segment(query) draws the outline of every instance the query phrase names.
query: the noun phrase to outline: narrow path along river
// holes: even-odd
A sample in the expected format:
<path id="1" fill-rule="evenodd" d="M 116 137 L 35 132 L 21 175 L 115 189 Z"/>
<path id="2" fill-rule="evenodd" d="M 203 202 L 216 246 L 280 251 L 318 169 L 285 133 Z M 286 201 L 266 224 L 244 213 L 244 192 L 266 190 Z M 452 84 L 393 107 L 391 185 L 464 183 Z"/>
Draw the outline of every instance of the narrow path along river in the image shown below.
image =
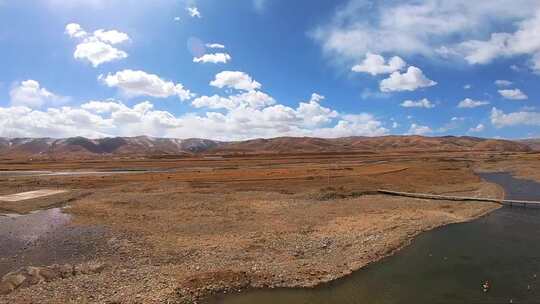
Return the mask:
<path id="1" fill-rule="evenodd" d="M 253 290 L 238 294 L 216 297 L 207 303 L 240 304 L 254 303 L 261 304 L 279 303 L 302 304 L 334 303 L 345 304 L 380 304 L 413 303 L 433 304 L 440 303 L 540 303 L 540 209 L 529 209 L 504 207 L 470 223 L 450 225 L 423 234 L 416 238 L 412 245 L 404 249 L 395 255 L 358 271 L 348 277 L 311 289 Z M 481 175 L 485 180 L 501 185 L 505 190 L 507 199 L 540 201 L 540 184 L 530 181 L 515 179 L 508 173 L 490 173 Z M 482 283 L 488 280 L 492 286 L 488 293 L 483 292 Z"/>

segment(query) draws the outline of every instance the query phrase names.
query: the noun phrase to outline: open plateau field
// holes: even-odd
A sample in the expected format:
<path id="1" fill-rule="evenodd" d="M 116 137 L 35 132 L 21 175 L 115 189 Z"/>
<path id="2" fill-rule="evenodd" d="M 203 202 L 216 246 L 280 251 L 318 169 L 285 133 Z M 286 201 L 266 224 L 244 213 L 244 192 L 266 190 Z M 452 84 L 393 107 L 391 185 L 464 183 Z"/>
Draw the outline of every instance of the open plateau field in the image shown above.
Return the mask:
<path id="1" fill-rule="evenodd" d="M 540 155 L 532 152 L 461 151 L 454 152 L 415 152 L 364 153 L 360 152 L 227 155 L 196 155 L 173 158 L 114 158 L 91 160 L 5 160 L 1 162 L 0 196 L 45 189 L 63 191 L 44 197 L 0 202 L 0 210 L 5 214 L 23 214 L 37 210 L 47 210 L 24 216 L 0 217 L 0 227 L 11 232 L 1 234 L 0 275 L 8 278 L 1 285 L 0 303 L 191 303 L 212 294 L 262 287 L 310 287 L 345 276 L 406 246 L 420 233 L 444 225 L 471 220 L 498 208 L 498 204 L 425 200 L 379 195 L 376 189 L 491 198 L 503 198 L 502 189 L 479 178 L 474 172 L 508 171 L 519 177 L 539 180 Z M 31 238 L 22 233 L 31 229 Z"/>

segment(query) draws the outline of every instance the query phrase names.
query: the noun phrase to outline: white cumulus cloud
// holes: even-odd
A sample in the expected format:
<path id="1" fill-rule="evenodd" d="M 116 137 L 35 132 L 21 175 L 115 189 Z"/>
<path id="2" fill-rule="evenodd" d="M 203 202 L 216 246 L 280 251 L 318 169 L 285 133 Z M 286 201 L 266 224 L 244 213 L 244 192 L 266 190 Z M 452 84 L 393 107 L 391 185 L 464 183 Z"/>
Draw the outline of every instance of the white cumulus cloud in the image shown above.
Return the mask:
<path id="1" fill-rule="evenodd" d="M 342 115 L 319 104 L 324 98 L 315 93 L 308 102 L 302 102 L 295 108 L 276 103 L 274 99 L 262 92 L 252 91 L 227 97 L 199 99 L 200 107 L 219 108 L 221 112 L 189 113 L 175 115 L 169 112 L 156 109 L 152 103 L 145 101 L 130 107 L 119 101 L 111 100 L 86 102 L 79 107 L 50 108 L 46 111 L 33 110 L 27 107 L 0 107 L 0 136 L 13 137 L 52 137 L 85 136 L 89 137 L 146 135 L 160 137 L 189 138 L 193 137 L 223 140 L 236 140 L 258 138 L 267 138 L 279 136 L 306 136 L 329 137 L 356 136 L 373 136 L 386 135 L 388 131 L 380 120 L 368 113 L 362 113 L 351 115 Z"/>
<path id="2" fill-rule="evenodd" d="M 312 127 L 317 126 L 324 125 L 330 123 L 332 119 L 336 118 L 339 114 L 337 112 L 328 108 L 321 106 L 320 103 L 326 98 L 318 94 L 314 93 L 311 97 L 310 101 L 300 103 L 298 108 L 296 111 L 299 117 L 304 121 L 305 125 Z"/>
<path id="3" fill-rule="evenodd" d="M 314 136 L 318 137 L 373 136 L 386 135 L 388 130 L 380 119 L 369 113 L 341 113 L 323 104 L 325 97 L 314 92 L 307 101 L 303 101 L 294 106 L 290 106 L 279 103 L 271 96 L 259 90 L 262 86 L 245 73 L 226 71 L 216 75 L 214 86 L 235 90 L 224 90 L 225 96 L 203 96 L 193 99 L 190 105 L 198 111 L 188 111 L 178 114 L 159 109 L 149 101 L 143 101 L 131 106 L 117 100 L 91 100 L 79 106 L 48 106 L 46 110 L 34 109 L 17 103 L 7 107 L 0 106 L 0 137 L 58 137 L 81 136 L 91 137 L 148 135 L 158 137 L 191 138 L 195 137 L 222 140 L 236 140 L 282 136 Z M 176 96 L 183 100 L 195 97 L 181 85 L 144 71 L 125 70 L 100 76 L 99 80 L 108 87 L 117 88 L 127 97 L 149 96 L 162 98 Z M 14 95 L 53 99 L 54 94 L 40 86 L 37 82 L 27 81 L 21 86 L 30 90 L 31 94 L 18 92 Z"/>
<path id="4" fill-rule="evenodd" d="M 390 75 L 389 78 L 385 79 L 380 82 L 380 90 L 383 92 L 406 91 L 414 91 L 420 88 L 435 86 L 438 83 L 429 79 L 425 76 L 421 69 L 420 69 L 411 65 L 405 73 L 395 72 Z"/>
<path id="5" fill-rule="evenodd" d="M 498 91 L 500 95 L 506 99 L 515 100 L 524 100 L 528 99 L 528 96 L 519 89 L 506 89 L 504 90 L 500 90 Z"/>
<path id="6" fill-rule="evenodd" d="M 408 133 L 410 135 L 424 135 L 428 134 L 433 133 L 433 131 L 430 127 L 416 124 L 417 123 L 413 123 L 410 127 Z"/>
<path id="7" fill-rule="evenodd" d="M 205 45 L 207 48 L 216 49 L 225 49 L 225 45 L 217 43 L 208 43 Z"/>
<path id="8" fill-rule="evenodd" d="M 258 109 L 273 105 L 277 102 L 272 97 L 265 93 L 253 90 L 243 93 L 226 97 L 216 95 L 210 96 L 200 96 L 192 101 L 192 105 L 197 108 L 224 109 L 232 110 L 239 108 L 249 108 Z"/>
<path id="9" fill-rule="evenodd" d="M 69 100 L 69 98 L 57 95 L 51 92 L 45 88 L 41 86 L 39 82 L 34 80 L 29 79 L 16 84 L 11 88 L 10 92 L 10 96 L 11 104 L 15 106 L 23 106 L 31 108 L 38 108 L 46 104 L 58 105 L 59 103 L 63 103 Z"/>
<path id="10" fill-rule="evenodd" d="M 102 132 L 113 126 L 110 121 L 80 108 L 63 107 L 57 108 L 49 108 L 45 111 L 37 110 L 22 106 L 16 106 L 5 108 L 0 107 L 0 136 L 7 137 L 59 137 L 76 136 L 99 137 L 106 134 Z"/>
<path id="11" fill-rule="evenodd" d="M 352 71 L 357 72 L 369 73 L 370 75 L 389 74 L 401 70 L 406 67 L 406 62 L 398 56 L 395 56 L 388 60 L 388 63 L 383 56 L 377 54 L 367 53 L 366 57 L 362 63 L 352 67 Z"/>
<path id="12" fill-rule="evenodd" d="M 177 96 L 182 100 L 188 100 L 195 96 L 180 83 L 176 84 L 171 81 L 164 80 L 157 75 L 147 73 L 143 71 L 127 70 L 123 70 L 114 74 L 100 75 L 98 79 L 100 80 L 109 87 L 115 87 L 120 89 L 122 93 L 129 97 L 144 96 L 148 96 L 160 98 L 164 98 L 172 96 Z"/>
<path id="13" fill-rule="evenodd" d="M 125 42 L 130 40 L 130 38 L 126 33 L 120 32 L 116 30 L 112 30 L 106 31 L 102 29 L 101 29 L 94 31 L 94 36 L 99 40 L 108 43 L 113 44 L 117 44 Z"/>
<path id="14" fill-rule="evenodd" d="M 229 54 L 225 53 L 216 53 L 212 54 L 207 54 L 203 55 L 200 57 L 195 57 L 192 62 L 199 63 L 215 63 L 213 64 L 221 63 L 225 63 L 229 62 L 232 58 Z"/>
<path id="15" fill-rule="evenodd" d="M 73 38 L 84 38 L 86 35 L 87 37 L 87 32 L 83 30 L 83 29 L 79 24 L 75 23 L 69 23 L 71 24 L 67 24 L 65 30 L 66 34 Z"/>
<path id="16" fill-rule="evenodd" d="M 533 56 L 531 69 L 538 70 L 534 62 L 534 58 L 540 54 L 540 33 L 537 28 L 540 28 L 540 5 L 537 1 L 536 6 L 531 6 L 532 11 L 536 14 L 520 22 L 518 28 L 515 32 L 500 32 L 492 33 L 489 39 L 485 40 L 471 40 L 460 43 L 459 50 L 464 54 L 465 59 L 472 64 L 485 64 L 490 62 L 499 57 L 510 57 L 522 55 L 529 55 Z"/>
<path id="17" fill-rule="evenodd" d="M 257 81 L 253 80 L 251 76 L 243 72 L 237 71 L 224 71 L 215 75 L 215 79 L 209 83 L 210 85 L 215 87 L 222 88 L 232 88 L 237 90 L 241 90 L 248 91 L 259 89 L 261 88 L 261 84 Z"/>
<path id="18" fill-rule="evenodd" d="M 95 67 L 107 62 L 124 59 L 128 57 L 127 53 L 118 49 L 114 47 L 109 44 L 99 41 L 95 40 L 91 40 L 78 44 L 74 53 L 74 58 L 78 59 L 87 60 Z"/>
<path id="19" fill-rule="evenodd" d="M 426 98 L 416 101 L 410 100 L 406 100 L 402 103 L 401 104 L 402 107 L 411 108 L 425 108 L 429 109 L 430 108 L 434 108 L 435 106 L 431 101 Z"/>
<path id="20" fill-rule="evenodd" d="M 495 127 L 499 128 L 506 127 L 523 125 L 532 126 L 540 126 L 540 112 L 524 111 L 508 113 L 504 113 L 503 111 L 496 108 L 492 108 L 491 115 L 491 122 Z"/>
<path id="21" fill-rule="evenodd" d="M 109 30 L 107 31 L 102 29 L 96 30 L 92 35 L 88 34 L 79 24 L 71 23 L 67 25 L 65 30 L 66 34 L 73 38 L 80 40 L 75 50 L 73 55 L 75 59 L 85 60 L 91 63 L 95 67 L 108 62 L 124 59 L 128 57 L 128 54 L 124 51 L 117 48 L 112 45 L 123 43 L 130 40 L 129 36 L 125 33 L 114 30 Z"/>
<path id="22" fill-rule="evenodd" d="M 336 138 L 337 137 L 358 136 L 382 136 L 388 134 L 389 130 L 383 126 L 383 123 L 371 114 L 367 113 L 359 113 L 361 114 L 345 115 L 339 120 L 335 126 L 331 127 L 315 129 L 311 136 Z"/>
<path id="23" fill-rule="evenodd" d="M 497 0 L 485 1 L 453 0 L 449 1 L 431 0 L 378 1 L 374 0 L 348 0 L 338 7 L 330 21 L 318 26 L 311 31 L 311 35 L 321 46 L 326 55 L 338 63 L 346 63 L 353 62 L 369 53 L 386 54 L 395 54 L 401 56 L 415 56 L 419 55 L 429 58 L 441 57 L 445 59 L 464 58 L 472 64 L 489 62 L 496 58 L 525 55 L 539 56 L 539 34 L 537 30 L 539 26 L 540 4 L 537 0 Z M 501 28 L 509 28 L 509 32 L 499 32 Z M 531 67 L 539 67 L 533 59 Z"/>

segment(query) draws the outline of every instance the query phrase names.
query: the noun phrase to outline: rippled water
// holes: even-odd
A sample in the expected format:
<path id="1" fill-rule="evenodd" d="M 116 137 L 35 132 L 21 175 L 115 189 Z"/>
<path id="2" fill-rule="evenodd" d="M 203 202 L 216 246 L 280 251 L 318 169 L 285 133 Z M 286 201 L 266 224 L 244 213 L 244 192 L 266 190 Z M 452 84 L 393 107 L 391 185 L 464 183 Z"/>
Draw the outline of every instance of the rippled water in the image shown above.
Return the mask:
<path id="1" fill-rule="evenodd" d="M 420 235 L 413 244 L 393 256 L 365 268 L 345 278 L 311 289 L 254 290 L 234 295 L 222 296 L 212 299 L 207 303 L 241 304 L 254 303 L 258 304 L 283 303 L 305 304 L 309 303 L 372 304 L 421 303 L 429 304 L 442 303 L 540 303 L 540 278 L 536 280 L 536 275 L 540 276 L 540 210 L 505 207 L 473 222 L 447 226 Z M 497 183 L 505 188 L 507 199 L 540 201 L 540 184 L 529 181 L 516 179 L 505 173 L 481 174 L 484 179 Z M 482 283 L 488 279 L 493 287 L 488 293 L 484 293 L 481 288 Z"/>

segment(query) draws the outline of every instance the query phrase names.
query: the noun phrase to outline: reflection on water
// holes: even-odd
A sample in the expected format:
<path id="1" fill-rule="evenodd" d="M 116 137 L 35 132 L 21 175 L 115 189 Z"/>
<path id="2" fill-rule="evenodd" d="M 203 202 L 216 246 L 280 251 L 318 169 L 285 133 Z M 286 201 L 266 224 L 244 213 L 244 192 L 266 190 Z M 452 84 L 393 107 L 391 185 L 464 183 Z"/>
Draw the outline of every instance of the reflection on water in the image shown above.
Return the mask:
<path id="1" fill-rule="evenodd" d="M 540 210 L 505 207 L 471 223 L 451 225 L 420 235 L 412 245 L 393 256 L 365 268 L 348 277 L 333 282 L 314 289 L 297 289 L 255 290 L 244 293 L 211 299 L 209 303 L 245 304 L 287 303 L 304 304 L 311 303 L 376 304 L 413 303 L 510 303 L 540 303 L 540 279 L 536 280 L 536 275 L 540 276 Z M 507 173 L 482 174 L 483 179 L 498 183 L 506 189 L 506 199 L 540 200 L 540 184 L 516 179 Z M 491 282 L 492 288 L 487 294 L 482 291 L 481 284 L 487 280 Z"/>
<path id="2" fill-rule="evenodd" d="M 39 211 L 26 215 L 10 215 L 0 216 L 0 238 L 10 238 L 22 241 L 31 242 L 36 240 L 40 237 L 49 233 L 63 226 L 69 222 L 71 217 L 67 214 L 63 213 L 60 208 L 48 209 L 50 210 Z"/>
<path id="3" fill-rule="evenodd" d="M 64 226 L 69 223 L 71 217 L 67 214 L 64 214 L 60 208 L 48 209 L 50 210 L 37 211 L 33 213 L 25 215 L 6 215 L 0 216 L 0 276 L 10 271 L 15 270 L 13 266 L 21 265 L 26 255 L 32 255 L 34 260 L 38 262 L 46 260 L 48 256 L 56 255 L 56 250 L 47 246 L 42 246 L 44 240 L 47 245 L 47 240 L 63 229 Z M 37 251 L 42 251 L 36 255 Z"/>
<path id="4" fill-rule="evenodd" d="M 70 226 L 71 216 L 62 212 L 60 207 L 48 210 L 39 211 L 25 215 L 14 215 L 0 216 L 0 277 L 9 272 L 24 266 L 44 266 L 54 264 L 61 264 L 84 260 L 85 258 L 94 255 L 97 249 L 96 245 L 102 242 L 106 234 L 104 227 Z"/>

